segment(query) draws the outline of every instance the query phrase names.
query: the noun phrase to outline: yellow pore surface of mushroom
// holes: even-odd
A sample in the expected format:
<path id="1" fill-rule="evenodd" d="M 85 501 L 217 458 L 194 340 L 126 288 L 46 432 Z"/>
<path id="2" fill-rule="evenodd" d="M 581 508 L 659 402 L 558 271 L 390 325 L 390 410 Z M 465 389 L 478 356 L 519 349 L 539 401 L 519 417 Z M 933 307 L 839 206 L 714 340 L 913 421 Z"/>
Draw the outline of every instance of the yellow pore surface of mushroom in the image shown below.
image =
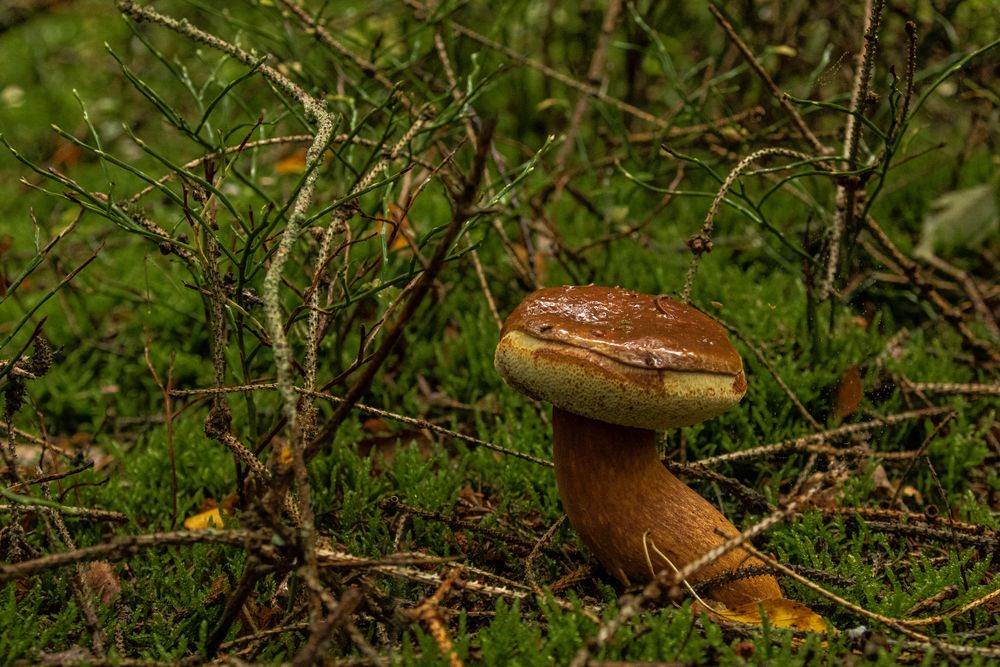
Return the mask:
<path id="1" fill-rule="evenodd" d="M 537 289 L 508 316 L 495 356 L 495 365 L 504 379 L 518 390 L 570 412 L 615 424 L 654 429 L 686 426 L 711 418 L 739 402 L 747 387 L 740 356 L 730 343 L 723 327 L 701 311 L 665 296 L 643 294 L 625 289 L 589 285 Z"/>
<path id="2" fill-rule="evenodd" d="M 501 375 L 510 385 L 527 394 L 573 413 L 616 424 L 652 429 L 679 427 L 698 423 L 721 413 L 739 401 L 745 391 L 746 385 L 742 370 L 736 375 L 706 372 L 640 368 L 573 345 L 539 339 L 521 331 L 509 331 L 496 348 L 495 365 Z"/>

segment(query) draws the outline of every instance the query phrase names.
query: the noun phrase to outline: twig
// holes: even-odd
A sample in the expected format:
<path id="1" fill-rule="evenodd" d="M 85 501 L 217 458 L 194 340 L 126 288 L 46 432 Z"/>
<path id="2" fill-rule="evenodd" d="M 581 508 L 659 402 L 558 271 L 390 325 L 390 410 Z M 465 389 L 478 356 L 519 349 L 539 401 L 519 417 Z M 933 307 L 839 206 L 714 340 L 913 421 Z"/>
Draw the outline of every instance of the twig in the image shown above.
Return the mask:
<path id="1" fill-rule="evenodd" d="M 826 155 L 830 150 L 820 141 L 806 124 L 796 109 L 736 32 L 734 28 L 715 6 L 710 4 L 708 8 L 716 20 L 750 66 L 768 87 L 775 98 L 785 111 L 796 128 L 819 155 Z"/>
<path id="2" fill-rule="evenodd" d="M 922 258 L 931 266 L 955 279 L 964 291 L 977 315 L 989 333 L 990 337 L 993 341 L 1000 341 L 1000 327 L 990 308 L 987 304 L 979 287 L 967 272 L 932 254 Z"/>
<path id="3" fill-rule="evenodd" d="M 958 586 L 952 585 L 948 585 L 936 593 L 920 600 L 913 605 L 903 613 L 903 617 L 911 617 L 918 613 L 940 605 L 943 602 L 950 600 L 959 595 L 961 591 Z M 908 621 L 911 622 L 915 619 L 909 618 Z"/>
<path id="4" fill-rule="evenodd" d="M 945 426 L 953 419 L 957 416 L 957 412 L 951 412 L 935 425 L 934 429 L 927 435 L 917 451 L 916 455 L 908 464 L 899 477 L 900 482 L 896 487 L 892 497 L 889 502 L 889 506 L 894 506 L 903 487 L 903 482 L 909 474 L 918 459 L 924 456 L 929 446 Z"/>
<path id="5" fill-rule="evenodd" d="M 538 588 L 537 578 L 534 571 L 534 565 L 542 551 L 544 547 L 551 539 L 560 526 L 564 524 L 567 518 L 567 514 L 562 514 L 559 519 L 552 524 L 535 543 L 525 560 L 524 564 L 527 580 L 533 587 Z"/>
<path id="6" fill-rule="evenodd" d="M 531 599 L 536 594 L 530 588 L 521 586 L 513 587 L 496 586 L 466 579 L 458 583 L 462 589 L 475 593 L 497 597 L 521 600 Z M 429 585 L 438 586 L 441 582 L 439 575 L 422 569 L 394 565 L 375 566 L 371 569 L 383 575 Z M 556 599 L 556 603 L 560 608 L 573 611 L 579 611 L 579 607 L 568 601 Z M 317 554 L 321 565 L 327 553 L 324 549 L 320 548 Z M 342 558 L 342 554 L 336 554 L 338 559 Z"/>
<path id="7" fill-rule="evenodd" d="M 347 624 L 363 597 L 361 589 L 357 587 L 352 587 L 347 589 L 326 616 L 318 624 L 313 624 L 308 639 L 295 656 L 291 664 L 295 667 L 305 667 L 321 663 L 320 657 L 331 639 L 330 635 L 338 628 Z"/>
<path id="8" fill-rule="evenodd" d="M 95 462 L 89 461 L 84 464 L 73 469 L 55 473 L 45 474 L 31 479 L 18 482 L 8 488 L 9 491 L 18 492 L 24 491 L 31 486 L 59 480 L 67 478 L 93 468 Z M 4 428 L 7 425 L 0 423 L 0 428 Z M 45 445 L 44 441 L 40 441 L 40 444 Z"/>
<path id="9" fill-rule="evenodd" d="M 780 147 L 770 147 L 755 151 L 741 160 L 726 177 L 711 204 L 700 232 L 688 240 L 688 245 L 692 252 L 692 258 L 680 296 L 681 300 L 686 303 L 690 300 L 690 295 L 697 269 L 703 255 L 711 251 L 713 244 L 711 236 L 715 217 L 722 202 L 737 179 L 743 172 L 758 160 L 771 156 L 782 156 L 802 160 L 810 160 L 811 156 L 801 152 Z"/>
<path id="10" fill-rule="evenodd" d="M 878 532 L 894 533 L 936 542 L 952 542 L 956 544 L 965 544 L 978 546 L 993 550 L 1000 548 L 1000 537 L 991 530 L 983 534 L 973 534 L 955 531 L 951 528 L 939 529 L 916 525 L 875 521 L 868 521 L 867 524 L 873 531 Z"/>
<path id="11" fill-rule="evenodd" d="M 683 180 L 685 173 L 684 163 L 680 162 L 671 181 L 666 188 L 668 193 L 663 196 L 655 208 L 651 209 L 645 217 L 626 229 L 594 237 L 584 242 L 571 251 L 573 255 L 578 256 L 597 246 L 606 246 L 614 241 L 629 238 L 641 231 L 651 223 L 658 219 L 661 213 L 672 203 L 674 195 L 669 193 L 677 189 Z M 575 190 L 570 182 L 566 184 L 566 190 L 572 194 Z"/>
<path id="12" fill-rule="evenodd" d="M 383 86 L 386 90 L 395 91 L 397 86 L 372 62 L 352 52 L 333 36 L 327 28 L 318 22 L 298 3 L 291 0 L 280 0 L 282 5 L 298 19 L 317 40 L 339 55 L 345 58 L 351 62 L 367 75 Z M 405 95 L 400 94 L 398 97 L 407 109 L 411 108 L 413 104 Z"/>
<path id="13" fill-rule="evenodd" d="M 840 427 L 787 440 L 776 443 L 707 458 L 696 462 L 700 466 L 713 466 L 742 459 L 769 456 L 788 451 L 797 451 L 810 444 L 821 443 L 866 432 L 906 421 L 932 416 L 945 412 L 948 408 L 935 406 L 891 415 L 865 422 L 845 425 Z"/>
<path id="14" fill-rule="evenodd" d="M 866 27 L 864 35 L 864 45 L 856 71 L 845 129 L 845 140 L 842 154 L 846 161 L 844 168 L 850 170 L 857 169 L 857 157 L 862 125 L 861 120 L 869 103 L 869 85 L 874 65 L 882 14 L 884 9 L 885 0 L 866 0 L 865 7 Z M 825 300 L 833 289 L 840 261 L 840 250 L 845 233 L 856 234 L 858 192 L 863 184 L 861 179 L 855 176 L 841 178 L 838 183 L 835 196 L 836 206 L 828 241 L 826 271 L 818 291 L 818 299 Z"/>
<path id="15" fill-rule="evenodd" d="M 600 89 L 602 82 L 602 74 L 605 67 L 608 46 L 617 23 L 622 5 L 622 0 L 610 0 L 606 9 L 600 30 L 587 73 L 587 82 L 595 88 Z M 569 125 L 564 137 L 563 143 L 555 157 L 555 173 L 562 172 L 569 156 L 576 144 L 576 138 L 588 106 L 589 100 L 588 96 L 581 96 L 577 101 L 572 112 Z"/>
<path id="16" fill-rule="evenodd" d="M 484 46 L 500 53 L 517 63 L 538 71 L 548 77 L 560 82 L 569 87 L 590 96 L 648 123 L 664 128 L 669 127 L 669 120 L 649 113 L 633 105 L 613 97 L 594 86 L 577 80 L 544 64 L 525 56 L 521 53 L 489 38 L 476 31 L 453 20 L 448 19 L 444 22 L 453 30 Z M 426 8 L 415 0 L 403 0 L 416 11 L 419 19 L 425 14 Z"/>
<path id="17" fill-rule="evenodd" d="M 449 571 L 433 594 L 428 597 L 407 614 L 414 620 L 423 623 L 437 644 L 441 654 L 447 657 L 450 667 L 463 667 L 463 664 L 453 646 L 443 622 L 442 614 L 438 608 L 441 602 L 458 580 L 462 571 L 461 567 L 456 567 Z"/>
<path id="18" fill-rule="evenodd" d="M 128 523 L 130 519 L 127 515 L 119 512 L 81 507 L 58 505 L 53 506 L 36 504 L 26 505 L 19 503 L 15 505 L 0 504 L 0 513 L 14 512 L 15 508 L 27 514 L 42 512 L 56 512 L 64 516 L 76 519 L 82 519 L 94 521 L 108 521 L 118 523 Z"/>
<path id="19" fill-rule="evenodd" d="M 915 391 L 927 394 L 950 394 L 970 396 L 993 396 L 1000 395 L 1000 383 L 994 384 L 959 383 L 933 383 L 911 382 L 908 386 Z"/>
<path id="20" fill-rule="evenodd" d="M 961 522 L 942 515 L 907 512 L 895 509 L 848 506 L 849 507 L 828 507 L 814 508 L 825 516 L 843 515 L 851 518 L 860 517 L 869 520 L 900 523 L 909 522 L 914 522 L 945 526 L 951 530 L 964 532 L 976 535 L 991 534 L 995 540 L 998 537 L 995 532 L 980 524 Z"/>
<path id="21" fill-rule="evenodd" d="M 749 349 L 775 380 L 779 386 L 807 422 L 815 429 L 821 429 L 822 425 L 813 417 L 796 394 L 780 375 L 760 348 L 746 337 L 741 330 L 729 324 L 717 316 L 713 317 Z"/>
<path id="22" fill-rule="evenodd" d="M 744 545 L 745 549 L 779 572 L 787 576 L 816 593 L 857 614 L 880 622 L 912 639 L 929 644 L 945 653 L 955 655 L 975 655 L 994 658 L 1000 658 L 1000 648 L 964 646 L 942 641 L 932 636 L 923 635 L 907 628 L 907 621 L 889 617 L 868 610 L 845 599 L 829 591 L 801 575 L 750 545 Z"/>
<path id="23" fill-rule="evenodd" d="M 904 76 L 905 86 L 902 103 L 900 106 L 896 124 L 900 128 L 904 127 L 908 119 L 914 84 L 914 78 L 916 66 L 917 30 L 916 22 L 909 20 L 905 24 L 905 30 L 907 37 L 907 51 L 906 64 Z"/>
<path id="24" fill-rule="evenodd" d="M 121 537 L 102 544 L 49 555 L 8 565 L 0 564 L 0 584 L 44 571 L 97 560 L 115 560 L 131 556 L 150 548 L 162 548 L 175 545 L 189 545 L 205 543 L 244 547 L 252 544 L 254 549 L 267 551 L 271 536 L 269 533 L 235 529 L 220 531 L 209 530 L 196 532 L 180 531 Z"/>
<path id="25" fill-rule="evenodd" d="M 481 525 L 477 522 L 459 519 L 434 511 L 425 509 L 402 503 L 397 496 L 391 496 L 379 502 L 380 508 L 388 512 L 397 511 L 433 521 L 444 523 L 455 529 L 468 530 L 505 543 L 517 545 L 525 549 L 543 548 L 538 546 L 539 542 L 523 538 L 501 530 Z"/>
<path id="26" fill-rule="evenodd" d="M 70 588 L 83 617 L 85 624 L 91 635 L 91 645 L 95 654 L 99 656 L 105 656 L 106 638 L 97 615 L 94 605 L 94 593 L 88 579 L 85 575 L 86 571 L 82 563 L 78 563 L 68 578 Z M 54 544 L 61 542 L 63 546 L 70 550 L 76 550 L 76 544 L 69 532 L 60 514 L 52 512 L 41 516 Z M 51 491 L 49 482 L 41 485 L 47 500 L 51 503 Z"/>
<path id="27" fill-rule="evenodd" d="M 553 467 L 551 461 L 511 449 L 443 427 L 432 422 L 392 412 L 361 403 L 355 403 L 354 408 L 369 415 L 380 417 L 421 428 L 480 447 L 525 460 L 544 467 Z M 211 389 L 174 390 L 173 395 L 177 396 L 194 395 L 208 395 L 218 392 L 231 393 L 249 391 L 274 389 L 278 386 L 274 383 L 261 383 L 257 384 L 236 386 Z M 311 395 L 336 403 L 341 403 L 346 399 L 326 392 L 315 391 Z M 295 388 L 298 392 L 305 393 L 303 389 Z"/>
<path id="28" fill-rule="evenodd" d="M 148 344 L 144 348 L 144 358 L 163 399 L 164 405 L 164 419 L 166 430 L 166 438 L 169 457 L 171 477 L 171 529 L 176 528 L 177 512 L 178 481 L 175 456 L 172 400 L 171 391 L 173 387 L 173 355 L 167 370 L 166 382 L 162 381 L 150 358 Z"/>
<path id="29" fill-rule="evenodd" d="M 230 627 L 240 613 L 247 599 L 260 579 L 272 569 L 261 564 L 255 553 L 250 553 L 242 574 L 238 583 L 227 599 L 221 615 L 214 628 L 208 636 L 205 643 L 205 652 L 208 658 L 214 658 L 219 647 L 227 635 Z"/>
<path id="30" fill-rule="evenodd" d="M 992 591 L 965 604 L 950 610 L 944 613 L 928 617 L 912 619 L 902 619 L 898 622 L 908 626 L 920 626 L 937 624 L 960 615 L 967 613 L 988 603 L 1000 597 L 1000 586 Z M 944 595 L 948 595 L 951 591 L 947 588 L 934 597 L 934 602 L 938 602 L 942 601 Z M 994 578 L 994 584 L 998 583 L 996 578 Z M 907 614 L 914 613 L 908 611 Z"/>
<path id="31" fill-rule="evenodd" d="M 715 588 L 731 582 L 763 575 L 774 575 L 775 571 L 766 564 L 762 564 L 721 573 L 711 578 L 692 585 L 696 592 L 703 594 Z M 798 565 L 789 565 L 790 568 L 799 573 L 814 579 L 823 580 L 834 585 L 849 587 L 856 583 L 854 579 L 824 570 Z"/>
<path id="32" fill-rule="evenodd" d="M 884 0 L 865 0 L 865 23 L 864 44 L 851 93 L 850 112 L 846 124 L 843 156 L 846 160 L 848 168 L 855 168 L 860 140 L 862 123 L 860 119 L 870 102 L 868 98 L 869 86 L 874 68 L 882 16 L 885 4 Z"/>
<path id="33" fill-rule="evenodd" d="M 915 262 L 904 254 L 895 244 L 873 217 L 869 216 L 864 221 L 869 231 L 880 245 L 890 254 L 895 262 L 901 267 L 905 274 L 917 288 L 919 293 L 951 324 L 955 327 L 969 346 L 975 351 L 989 359 L 994 363 L 1000 363 L 1000 354 L 995 347 L 975 335 L 964 320 L 960 311 L 945 300 L 929 283 Z"/>
<path id="34" fill-rule="evenodd" d="M 635 132 L 628 135 L 628 143 L 643 143 L 690 136 L 698 136 L 712 132 L 717 132 L 729 126 L 734 126 L 748 121 L 755 122 L 760 120 L 764 114 L 764 110 L 762 106 L 757 105 L 739 112 L 703 123 L 679 127 L 672 127 L 665 132 Z"/>
<path id="35" fill-rule="evenodd" d="M 759 347 L 750 342 L 748 338 L 739 330 L 720 319 L 716 318 L 726 329 L 732 333 L 748 347 L 765 367 L 806 420 L 814 428 L 818 430 L 823 427 L 810 413 L 795 393 L 778 373 Z M 799 494 L 803 486 L 806 482 L 814 467 L 818 456 L 818 452 L 810 452 L 810 456 L 800 471 L 790 492 L 793 496 Z"/>
<path id="36" fill-rule="evenodd" d="M 477 250 L 471 238 L 467 238 L 467 246 L 469 250 L 469 256 L 491 315 L 498 330 L 502 329 L 503 321 L 497 308 L 496 303 Z M 434 36 L 435 48 L 444 69 L 453 98 L 458 104 L 464 104 L 466 98 L 460 89 L 441 31 L 436 29 Z M 475 142 L 475 131 L 471 117 L 463 116 L 463 125 L 469 142 Z M 494 161 L 499 163 L 494 154 Z"/>
<path id="37" fill-rule="evenodd" d="M 186 171 L 203 164 L 231 154 L 244 152 L 252 149 L 296 143 L 311 144 L 314 140 L 314 134 L 297 134 L 265 138 L 243 142 L 239 145 L 229 146 L 217 151 L 212 151 L 181 165 L 181 171 Z M 171 172 L 162 176 L 124 201 L 124 205 L 133 205 L 147 195 L 155 191 L 162 185 L 177 177 L 179 172 Z M 372 147 L 380 146 L 379 142 L 367 138 L 345 133 L 335 135 L 331 143 L 341 143 L 349 141 L 354 144 Z M 167 232 L 154 224 L 146 229 L 156 235 L 172 241 Z M 176 251 L 183 251 L 185 258 L 194 261 L 193 256 L 188 250 L 175 247 Z M 411 156 L 413 160 L 425 167 L 430 167 L 416 156 Z M 133 212 L 134 219 L 142 225 L 143 220 Z"/>
<path id="38" fill-rule="evenodd" d="M 350 214 L 350 209 L 343 205 L 333 213 L 331 220 L 322 237 L 316 260 L 313 279 L 305 300 L 309 315 L 306 339 L 305 374 L 304 388 L 308 391 L 314 390 L 316 386 L 317 355 L 322 332 L 328 320 L 328 316 L 320 311 L 319 304 L 320 283 L 326 271 L 334 236 L 343 232 Z M 403 135 L 384 158 L 378 161 L 357 183 L 350 191 L 350 196 L 364 192 L 388 167 L 423 128 L 425 124 L 423 119 L 418 118 Z"/>
<path id="39" fill-rule="evenodd" d="M 283 326 L 279 294 L 283 270 L 312 200 L 312 196 L 318 174 L 316 167 L 322 159 L 322 153 L 332 137 L 334 124 L 333 116 L 326 110 L 325 103 L 313 97 L 273 67 L 259 62 L 259 58 L 235 45 L 203 31 L 184 21 L 179 21 L 147 7 L 140 7 L 130 0 L 122 0 L 118 6 L 120 11 L 137 21 L 150 21 L 164 26 L 197 43 L 203 44 L 220 51 L 248 66 L 254 66 L 270 82 L 302 105 L 308 118 L 317 122 L 317 129 L 307 153 L 305 180 L 295 197 L 287 223 L 264 279 L 262 294 L 278 375 L 279 390 L 284 400 L 284 411 L 294 433 L 297 427 L 296 399 L 291 387 L 293 383 L 290 350 Z"/>
<path id="40" fill-rule="evenodd" d="M 714 470 L 696 463 L 683 464 L 663 458 L 662 463 L 674 474 L 684 479 L 693 478 L 707 480 L 715 482 L 726 489 L 748 508 L 753 509 L 762 509 L 766 511 L 774 511 L 775 507 L 767 499 L 764 495 L 732 478 L 726 476 Z"/>
<path id="41" fill-rule="evenodd" d="M 323 551 L 322 567 L 328 569 L 369 569 L 387 566 L 419 566 L 426 567 L 437 565 L 453 563 L 463 557 L 460 556 L 433 557 L 418 553 L 408 553 L 404 552 L 396 553 L 377 559 L 359 557 L 352 554 L 327 548 Z"/>
<path id="42" fill-rule="evenodd" d="M 303 458 L 308 462 L 335 433 L 354 405 L 368 389 L 385 360 L 402 335 L 407 324 L 423 301 L 437 276 L 443 268 L 445 260 L 466 221 L 478 215 L 474 205 L 478 188 L 483 176 L 487 152 L 492 136 L 493 125 L 488 125 L 480 135 L 473 170 L 465 182 L 460 192 L 456 193 L 451 221 L 438 242 L 437 248 L 428 268 L 421 273 L 399 315 L 384 336 L 382 344 L 373 354 L 360 376 L 351 387 L 326 424 L 305 448 Z"/>

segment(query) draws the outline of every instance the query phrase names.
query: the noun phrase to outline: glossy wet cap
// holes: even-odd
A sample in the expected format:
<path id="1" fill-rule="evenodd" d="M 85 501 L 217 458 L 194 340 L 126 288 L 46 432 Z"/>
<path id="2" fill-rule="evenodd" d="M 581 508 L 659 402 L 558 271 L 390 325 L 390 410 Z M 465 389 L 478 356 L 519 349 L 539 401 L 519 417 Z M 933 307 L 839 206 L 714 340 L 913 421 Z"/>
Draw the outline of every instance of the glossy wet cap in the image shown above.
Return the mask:
<path id="1" fill-rule="evenodd" d="M 747 388 L 740 355 L 730 343 L 723 327 L 708 315 L 669 297 L 642 294 L 625 289 L 591 286 L 545 288 L 528 295 L 506 320 L 495 355 L 495 366 L 508 385 L 567 411 L 611 423 L 653 429 L 686 426 L 711 418 L 739 402 Z"/>

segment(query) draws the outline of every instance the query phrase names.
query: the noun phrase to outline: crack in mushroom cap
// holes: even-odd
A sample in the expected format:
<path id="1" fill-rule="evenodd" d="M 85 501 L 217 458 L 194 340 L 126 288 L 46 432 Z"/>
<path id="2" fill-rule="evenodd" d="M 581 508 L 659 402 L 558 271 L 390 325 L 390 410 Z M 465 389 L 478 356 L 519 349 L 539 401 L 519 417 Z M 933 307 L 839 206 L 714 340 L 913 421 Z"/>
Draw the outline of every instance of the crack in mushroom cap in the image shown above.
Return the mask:
<path id="1" fill-rule="evenodd" d="M 741 358 L 729 341 L 724 328 L 707 314 L 668 297 L 642 294 L 626 289 L 592 286 L 543 288 L 530 295 L 507 317 L 495 355 L 495 365 L 506 382 L 518 390 L 573 413 L 616 424 L 653 429 L 685 426 L 709 419 L 739 402 L 747 388 Z"/>

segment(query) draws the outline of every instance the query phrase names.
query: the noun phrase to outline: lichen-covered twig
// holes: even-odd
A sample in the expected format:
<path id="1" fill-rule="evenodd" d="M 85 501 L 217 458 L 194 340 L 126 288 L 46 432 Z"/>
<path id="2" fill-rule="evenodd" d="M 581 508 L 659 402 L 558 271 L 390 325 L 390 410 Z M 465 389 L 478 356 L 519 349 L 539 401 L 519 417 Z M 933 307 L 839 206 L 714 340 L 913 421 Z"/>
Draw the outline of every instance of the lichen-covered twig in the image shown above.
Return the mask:
<path id="1" fill-rule="evenodd" d="M 270 533 L 236 529 L 228 529 L 223 531 L 180 531 L 120 537 L 98 545 L 60 552 L 12 564 L 0 564 L 0 583 L 34 575 L 44 571 L 97 560 L 120 560 L 151 548 L 208 543 L 241 546 L 254 545 L 255 549 L 266 549 L 271 537 Z"/>
<path id="2" fill-rule="evenodd" d="M 724 199 L 741 174 L 753 164 L 762 159 L 772 156 L 782 156 L 800 160 L 811 160 L 812 156 L 795 150 L 779 147 L 770 147 L 755 151 L 744 158 L 732 169 L 721 185 L 709 208 L 701 230 L 687 242 L 692 252 L 692 257 L 680 296 L 681 300 L 686 303 L 690 300 L 690 295 L 697 270 L 703 255 L 711 251 L 713 246 L 712 235 L 714 220 Z"/>
<path id="3" fill-rule="evenodd" d="M 407 324 L 423 301 L 444 264 L 451 247 L 466 222 L 478 213 L 474 206 L 485 169 L 487 154 L 492 137 L 493 126 L 488 124 L 478 138 L 474 167 L 461 188 L 453 194 L 453 208 L 451 221 L 441 236 L 436 250 L 427 268 L 418 277 L 397 318 L 385 332 L 383 342 L 367 362 L 360 376 L 350 388 L 326 424 L 305 448 L 304 457 L 308 461 L 330 440 L 354 405 L 368 389 L 390 352 L 401 337 Z"/>
<path id="4" fill-rule="evenodd" d="M 712 466 L 743 459 L 770 456 L 789 451 L 796 451 L 810 444 L 824 443 L 881 428 L 906 421 L 920 419 L 947 411 L 946 407 L 930 407 L 891 415 L 868 421 L 845 425 L 840 427 L 770 444 L 706 458 L 697 462 L 700 466 Z"/>
<path id="5" fill-rule="evenodd" d="M 874 66 L 882 15 L 885 4 L 884 0 L 865 0 L 865 21 L 864 44 L 855 73 L 848 116 L 846 120 L 845 137 L 842 155 L 846 160 L 845 169 L 857 169 L 857 159 L 862 127 L 861 119 L 869 105 L 869 86 Z M 863 182 L 856 176 L 840 178 L 836 189 L 834 214 L 829 234 L 825 273 L 819 287 L 817 297 L 824 301 L 833 289 L 840 261 L 840 253 L 845 233 L 856 233 L 858 208 L 858 194 Z"/>

